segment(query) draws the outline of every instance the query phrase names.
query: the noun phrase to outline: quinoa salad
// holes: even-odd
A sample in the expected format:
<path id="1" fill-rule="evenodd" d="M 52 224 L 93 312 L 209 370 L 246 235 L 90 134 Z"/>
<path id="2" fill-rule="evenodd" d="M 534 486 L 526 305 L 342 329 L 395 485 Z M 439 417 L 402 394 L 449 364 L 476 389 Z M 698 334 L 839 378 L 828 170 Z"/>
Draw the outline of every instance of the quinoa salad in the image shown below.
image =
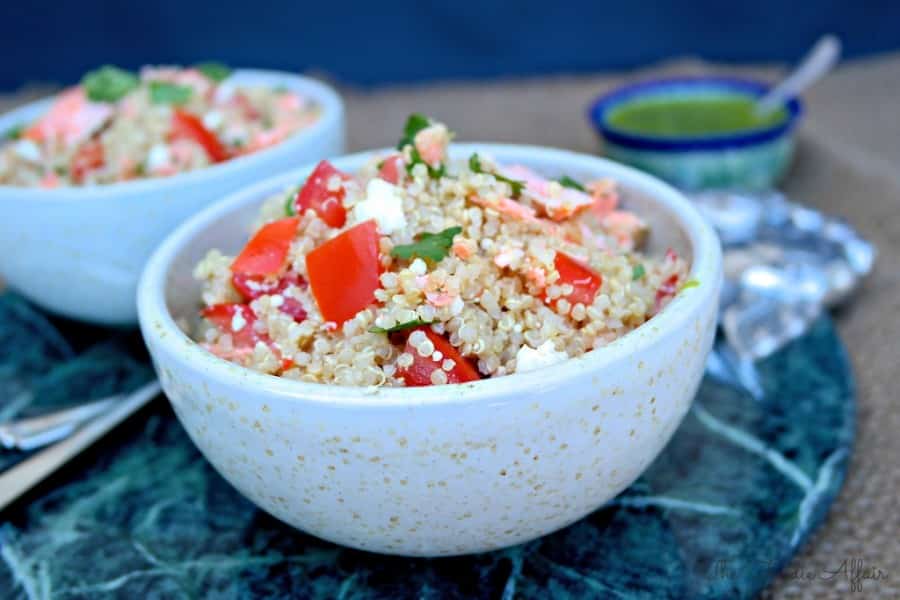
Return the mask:
<path id="1" fill-rule="evenodd" d="M 326 161 L 321 161 L 303 183 L 265 201 L 254 233 L 237 258 L 211 249 L 193 273 L 203 284 L 201 319 L 193 336 L 213 354 L 257 371 L 302 381 L 353 386 L 417 386 L 467 382 L 541 368 L 607 345 L 654 317 L 675 295 L 697 283 L 687 280 L 688 264 L 671 249 L 658 259 L 639 252 L 650 230 L 640 217 L 621 208 L 614 180 L 579 181 L 564 175 L 552 180 L 521 165 L 496 163 L 490 156 L 476 153 L 460 161 L 449 160 L 447 150 L 452 135 L 446 126 L 420 115 L 411 115 L 396 152 L 373 158 L 357 173 L 343 173 Z"/>
<path id="2" fill-rule="evenodd" d="M 50 188 L 112 183 L 147 177 L 164 177 L 198 169 L 260 150 L 276 144 L 318 120 L 321 110 L 316 103 L 290 90 L 258 86 L 238 86 L 229 82 L 230 70 L 219 63 L 207 63 L 188 68 L 147 66 L 136 74 L 108 65 L 85 75 L 80 84 L 61 92 L 46 113 L 37 120 L 7 132 L 0 148 L 0 185 Z"/>

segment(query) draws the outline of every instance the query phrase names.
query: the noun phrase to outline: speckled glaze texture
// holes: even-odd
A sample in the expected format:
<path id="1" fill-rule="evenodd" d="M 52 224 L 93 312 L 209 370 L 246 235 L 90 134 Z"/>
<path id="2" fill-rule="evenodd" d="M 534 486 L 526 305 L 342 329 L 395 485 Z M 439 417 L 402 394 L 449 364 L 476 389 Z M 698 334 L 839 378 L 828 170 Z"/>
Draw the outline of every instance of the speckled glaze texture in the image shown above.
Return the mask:
<path id="1" fill-rule="evenodd" d="M 416 559 L 380 556 L 339 547 L 288 528 L 247 501 L 202 458 L 164 402 L 155 402 L 0 517 L 0 597 L 18 600 L 33 598 L 338 598 L 372 599 L 417 598 L 624 598 L 755 598 L 824 518 L 843 481 L 854 440 L 853 374 L 832 324 L 823 318 L 811 331 L 758 365 L 763 395 L 757 398 L 705 377 L 690 411 L 663 452 L 635 483 L 600 510 L 558 532 L 518 546 L 464 558 Z M 0 420 L 43 411 L 71 400 L 71 394 L 119 392 L 135 388 L 150 375 L 147 365 L 135 360 L 127 349 L 137 340 L 63 323 L 62 335 L 45 317 L 17 297 L 5 293 L 0 302 Z M 859 596 L 879 590 L 866 581 Z"/>
<path id="2" fill-rule="evenodd" d="M 242 70 L 232 75 L 236 84 L 284 86 L 312 98 L 324 108 L 320 121 L 270 149 L 197 171 L 166 178 L 140 180 L 94 187 L 46 189 L 0 186 L 0 275 L 11 287 L 45 309 L 71 318 L 103 324 L 128 325 L 136 323 L 135 292 L 140 271 L 153 250 L 177 225 L 201 209 L 247 184 L 322 157 L 337 155 L 344 151 L 344 110 L 340 98 L 330 87 L 308 78 L 278 72 Z M 46 111 L 52 99 L 32 103 L 0 117 L 0 131 L 7 131 L 18 124 L 31 121 Z"/>
<path id="3" fill-rule="evenodd" d="M 524 542 L 559 529 L 594 510 L 631 484 L 659 453 L 685 415 L 699 383 L 714 333 L 722 263 L 717 239 L 685 199 L 672 188 L 637 172 L 594 157 L 528 147 L 480 145 L 456 147 L 457 156 L 467 156 L 476 149 L 506 163 L 523 163 L 549 175 L 565 172 L 579 178 L 612 176 L 621 184 L 626 202 L 656 220 L 657 242 L 677 249 L 692 260 L 691 276 L 701 284 L 684 292 L 649 323 L 603 349 L 547 369 L 469 384 L 411 389 L 344 388 L 285 380 L 256 373 L 217 359 L 186 337 L 171 319 L 190 316 L 197 309 L 197 287 L 190 283 L 190 265 L 210 247 L 232 247 L 240 242 L 261 199 L 304 175 L 300 171 L 264 182 L 206 210 L 175 232 L 152 258 L 142 278 L 138 296 L 141 328 L 165 391 L 188 434 L 217 470 L 250 500 L 283 521 L 323 539 L 370 551 L 417 556 L 442 556 L 486 551 Z M 353 172 L 368 157 L 360 154 L 335 161 L 337 168 Z"/>

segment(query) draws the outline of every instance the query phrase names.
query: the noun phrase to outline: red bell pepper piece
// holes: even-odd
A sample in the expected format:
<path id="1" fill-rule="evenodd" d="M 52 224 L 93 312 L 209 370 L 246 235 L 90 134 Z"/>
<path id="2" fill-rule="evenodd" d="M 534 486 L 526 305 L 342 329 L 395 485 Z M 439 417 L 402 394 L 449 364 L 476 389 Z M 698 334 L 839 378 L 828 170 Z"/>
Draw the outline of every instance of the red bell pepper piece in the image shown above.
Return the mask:
<path id="1" fill-rule="evenodd" d="M 229 158 L 229 153 L 219 140 L 215 134 L 205 127 L 201 119 L 189 112 L 176 108 L 173 113 L 169 140 L 186 139 L 192 140 L 200 145 L 204 149 L 210 160 L 214 163 L 222 162 Z"/>
<path id="2" fill-rule="evenodd" d="M 431 356 L 422 357 L 414 347 L 407 341 L 405 351 L 413 356 L 413 363 L 408 367 L 398 369 L 398 374 L 405 382 L 407 386 L 425 386 L 432 385 L 431 374 L 436 370 L 442 369 L 443 362 L 448 359 L 454 361 L 455 365 L 450 371 L 444 371 L 448 383 L 464 383 L 480 379 L 478 371 L 444 337 L 434 332 L 427 325 L 415 329 L 423 332 L 432 343 L 436 351 L 441 353 L 441 359 L 436 361 Z"/>
<path id="3" fill-rule="evenodd" d="M 586 307 L 591 305 L 602 283 L 602 276 L 591 269 L 586 265 L 561 252 L 557 252 L 554 259 L 554 265 L 560 276 L 555 285 L 569 284 L 573 287 L 573 291 L 567 295 L 559 297 L 565 299 L 573 306 L 577 303 L 581 303 Z M 554 307 L 559 298 L 552 302 Z"/>
<path id="4" fill-rule="evenodd" d="M 71 160 L 70 167 L 70 171 L 73 181 L 79 183 L 83 181 L 87 173 L 101 167 L 105 164 L 105 158 L 103 144 L 97 139 L 93 139 L 88 141 L 79 148 Z"/>
<path id="5" fill-rule="evenodd" d="M 403 160 L 401 155 L 397 154 L 392 154 L 383 161 L 379 170 L 379 177 L 387 181 L 392 184 L 397 184 L 401 178 L 401 173 L 403 166 Z"/>
<path id="6" fill-rule="evenodd" d="M 315 168 L 297 194 L 294 203 L 294 207 L 297 214 L 301 214 L 308 209 L 314 210 L 321 219 L 331 227 L 338 228 L 343 227 L 346 221 L 346 210 L 342 203 L 346 193 L 342 185 L 335 190 L 328 190 L 329 179 L 336 176 L 345 181 L 352 179 L 349 175 L 338 170 L 327 161 L 323 160 Z"/>
<path id="7" fill-rule="evenodd" d="M 296 234 L 299 221 L 298 217 L 290 217 L 268 223 L 257 231 L 231 265 L 231 269 L 234 274 L 240 273 L 245 276 L 261 276 L 266 277 L 280 275 L 285 265 L 290 246 Z"/>
<path id="8" fill-rule="evenodd" d="M 374 291 L 380 287 L 379 277 L 381 270 L 379 251 L 379 238 L 375 221 L 369 220 L 353 227 L 324 243 L 310 252 L 306 258 L 307 272 L 312 293 L 325 320 L 341 324 L 375 301 Z"/>
<path id="9" fill-rule="evenodd" d="M 659 310 L 663 301 L 674 296 L 678 290 L 679 274 L 672 274 L 664 281 L 656 292 L 655 301 L 655 309 Z"/>

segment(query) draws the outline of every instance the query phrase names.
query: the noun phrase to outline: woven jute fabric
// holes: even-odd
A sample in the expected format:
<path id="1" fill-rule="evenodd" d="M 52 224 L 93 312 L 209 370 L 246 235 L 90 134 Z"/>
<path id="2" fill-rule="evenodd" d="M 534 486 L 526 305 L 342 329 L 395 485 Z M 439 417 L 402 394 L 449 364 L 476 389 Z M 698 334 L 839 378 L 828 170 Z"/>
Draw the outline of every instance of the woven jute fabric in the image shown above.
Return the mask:
<path id="1" fill-rule="evenodd" d="M 900 92 L 900 56 L 894 55 L 847 65 L 810 93 L 796 163 L 784 186 L 791 198 L 846 219 L 877 245 L 880 254 L 874 272 L 851 303 L 836 314 L 840 332 L 851 356 L 857 380 L 858 404 L 857 442 L 846 483 L 827 520 L 765 593 L 765 597 L 789 598 L 900 597 L 900 339 L 900 119 L 896 108 Z M 548 77 L 506 81 L 442 83 L 363 90 L 339 85 L 347 103 L 348 147 L 351 151 L 393 145 L 409 112 L 425 112 L 448 123 L 462 140 L 537 144 L 593 153 L 599 147 L 585 117 L 589 100 L 623 82 L 652 75 L 716 72 L 736 73 L 772 79 L 782 70 L 777 66 L 733 68 L 683 60 L 636 72 L 582 77 Z M 41 92 L 34 88 L 0 100 L 0 111 Z"/>

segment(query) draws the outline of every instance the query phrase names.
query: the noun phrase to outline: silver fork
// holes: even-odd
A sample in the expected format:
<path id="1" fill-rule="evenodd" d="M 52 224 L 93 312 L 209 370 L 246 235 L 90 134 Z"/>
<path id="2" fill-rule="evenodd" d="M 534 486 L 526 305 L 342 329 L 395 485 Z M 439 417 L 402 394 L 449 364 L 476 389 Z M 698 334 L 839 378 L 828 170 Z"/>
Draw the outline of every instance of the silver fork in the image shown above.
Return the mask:
<path id="1" fill-rule="evenodd" d="M 154 380 L 130 393 L 93 402 L 88 410 L 83 413 L 77 411 L 88 406 L 69 409 L 54 414 L 9 424 L 9 429 L 5 430 L 11 440 L 15 440 L 15 447 L 19 448 L 19 443 L 32 444 L 52 439 L 57 441 L 0 474 L 0 511 L 45 478 L 157 396 L 161 390 L 158 381 Z M 94 410 L 93 418 L 83 415 Z M 70 413 L 66 419 L 64 413 Z"/>

